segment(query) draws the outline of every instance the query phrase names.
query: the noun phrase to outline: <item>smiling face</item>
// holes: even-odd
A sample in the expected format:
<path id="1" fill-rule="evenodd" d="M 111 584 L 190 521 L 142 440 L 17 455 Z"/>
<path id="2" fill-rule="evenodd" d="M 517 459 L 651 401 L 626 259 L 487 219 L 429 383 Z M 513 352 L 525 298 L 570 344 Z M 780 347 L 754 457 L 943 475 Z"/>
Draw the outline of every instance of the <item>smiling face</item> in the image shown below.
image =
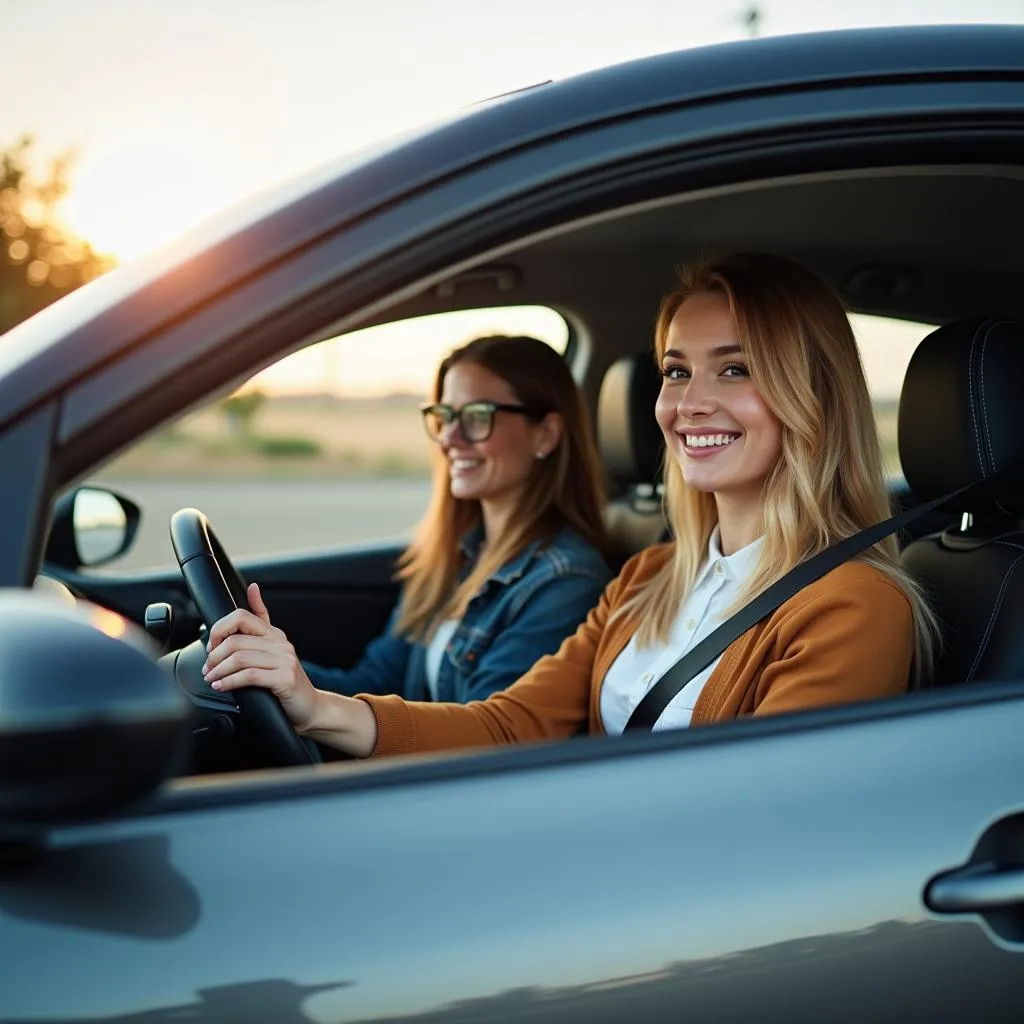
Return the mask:
<path id="1" fill-rule="evenodd" d="M 781 425 L 758 392 L 750 377 L 726 296 L 718 292 L 694 294 L 682 303 L 669 325 L 662 362 L 663 383 L 656 407 L 656 418 L 665 436 L 667 447 L 680 466 L 685 482 L 695 490 L 714 493 L 721 513 L 722 500 L 747 504 L 760 502 L 764 481 L 781 456 Z"/>
<path id="2" fill-rule="evenodd" d="M 510 511 L 516 505 L 540 455 L 547 457 L 558 442 L 560 430 L 557 414 L 549 414 L 540 421 L 516 412 L 499 411 L 494 414 L 493 429 L 485 441 L 471 442 L 464 437 L 457 421 L 447 426 L 440 437 L 440 445 L 448 463 L 451 494 L 456 498 L 479 501 L 484 505 L 485 525 L 490 533 L 489 521 L 493 522 L 497 511 Z M 468 361 L 461 361 L 451 367 L 445 375 L 440 402 L 457 409 L 471 402 L 482 401 L 515 405 L 522 404 L 520 398 L 506 381 L 483 367 Z"/>

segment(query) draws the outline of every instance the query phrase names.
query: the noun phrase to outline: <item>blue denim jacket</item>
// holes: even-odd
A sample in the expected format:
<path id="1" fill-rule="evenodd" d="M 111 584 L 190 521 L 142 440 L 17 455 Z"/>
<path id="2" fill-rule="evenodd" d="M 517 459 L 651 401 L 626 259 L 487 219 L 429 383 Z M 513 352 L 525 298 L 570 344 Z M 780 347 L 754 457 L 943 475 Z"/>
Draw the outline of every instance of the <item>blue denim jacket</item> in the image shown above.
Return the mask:
<path id="1" fill-rule="evenodd" d="M 599 552 L 572 529 L 564 528 L 546 544 L 536 541 L 490 576 L 470 602 L 441 659 L 437 683 L 438 699 L 463 703 L 484 698 L 518 680 L 542 656 L 555 652 L 566 637 L 573 633 L 596 603 L 612 575 Z M 370 642 L 362 659 L 351 670 L 333 669 L 302 663 L 315 687 L 348 695 L 359 693 L 396 694 L 411 700 L 430 700 L 425 667 L 427 646 L 394 634 L 400 608 L 399 602 L 383 635 Z M 462 546 L 471 563 L 478 551 L 483 535 L 477 530 L 466 536 Z"/>

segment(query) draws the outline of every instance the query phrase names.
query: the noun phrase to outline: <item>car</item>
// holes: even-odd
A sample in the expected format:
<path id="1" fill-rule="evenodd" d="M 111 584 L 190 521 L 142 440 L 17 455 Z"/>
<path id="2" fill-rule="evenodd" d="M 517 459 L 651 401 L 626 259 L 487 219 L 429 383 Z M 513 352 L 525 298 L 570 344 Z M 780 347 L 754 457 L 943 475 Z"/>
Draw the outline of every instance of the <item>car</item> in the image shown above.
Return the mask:
<path id="1" fill-rule="evenodd" d="M 617 494 L 611 511 L 624 554 L 659 536 L 649 354 L 656 305 L 678 260 L 708 249 L 762 249 L 795 257 L 833 283 L 853 311 L 935 326 L 973 322 L 1016 332 L 1024 315 L 1024 27 L 955 26 L 862 30 L 748 41 L 652 57 L 503 96 L 242 205 L 165 251 L 86 286 L 0 338 L 0 1016 L 10 1022 L 627 1020 L 1019 1020 L 1024 1013 L 1024 615 L 1018 509 L 937 508 L 915 526 L 907 549 L 949 599 L 944 685 L 884 700 L 702 728 L 438 755 L 314 765 L 273 714 L 190 686 L 205 589 L 176 570 L 90 573 L 83 568 L 125 550 L 146 510 L 89 480 L 115 454 L 303 346 L 358 328 L 472 307 L 537 304 L 560 310 L 572 329 L 566 356 L 597 411 Z M 303 654 L 350 663 L 383 625 L 397 594 L 391 571 L 402 544 L 380 542 L 238 561 L 240 576 L 260 580 L 276 619 Z M 941 373 L 913 398 L 960 438 L 972 425 L 1004 454 L 1024 438 L 1013 362 L 992 369 L 965 409 L 953 404 Z M 221 563 L 228 589 L 238 583 L 202 512 L 184 492 L 170 529 L 185 568 Z M 971 451 L 925 438 L 940 484 Z M 906 508 L 925 500 L 910 471 L 892 494 Z"/>

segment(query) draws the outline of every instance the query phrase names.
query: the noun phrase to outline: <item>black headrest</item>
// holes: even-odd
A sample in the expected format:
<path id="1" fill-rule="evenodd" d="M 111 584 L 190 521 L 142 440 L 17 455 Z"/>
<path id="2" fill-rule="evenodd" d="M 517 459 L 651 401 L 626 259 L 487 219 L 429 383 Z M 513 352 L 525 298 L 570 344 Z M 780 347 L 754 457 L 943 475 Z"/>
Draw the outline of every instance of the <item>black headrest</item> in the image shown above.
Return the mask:
<path id="1" fill-rule="evenodd" d="M 947 324 L 927 336 L 915 351 L 909 364 L 901 395 L 898 422 L 898 446 L 904 474 L 915 496 L 923 501 L 988 478 L 1017 462 L 1018 467 L 958 502 L 957 512 L 1001 511 L 1009 515 L 1019 515 L 1024 504 L 1024 406 L 1024 322 L 1002 318 L 981 318 Z"/>
<path id="2" fill-rule="evenodd" d="M 660 474 L 663 445 L 663 437 L 655 419 L 654 408 L 661 384 L 661 379 L 650 352 L 642 352 L 618 359 L 607 371 L 601 385 L 598 407 L 598 439 L 606 471 L 613 480 L 620 484 L 654 482 Z"/>

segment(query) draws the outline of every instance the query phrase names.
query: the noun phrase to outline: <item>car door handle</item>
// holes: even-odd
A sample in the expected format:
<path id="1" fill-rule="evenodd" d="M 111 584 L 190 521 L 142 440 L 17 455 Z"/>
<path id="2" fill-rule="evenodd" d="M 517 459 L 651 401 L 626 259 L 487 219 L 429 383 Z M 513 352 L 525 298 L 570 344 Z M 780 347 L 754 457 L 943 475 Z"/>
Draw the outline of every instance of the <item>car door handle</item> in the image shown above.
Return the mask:
<path id="1" fill-rule="evenodd" d="M 986 912 L 1017 904 L 1024 904 L 1024 868 L 1001 868 L 992 861 L 974 864 L 935 878 L 929 884 L 925 893 L 925 903 L 933 910 L 941 913 Z"/>

